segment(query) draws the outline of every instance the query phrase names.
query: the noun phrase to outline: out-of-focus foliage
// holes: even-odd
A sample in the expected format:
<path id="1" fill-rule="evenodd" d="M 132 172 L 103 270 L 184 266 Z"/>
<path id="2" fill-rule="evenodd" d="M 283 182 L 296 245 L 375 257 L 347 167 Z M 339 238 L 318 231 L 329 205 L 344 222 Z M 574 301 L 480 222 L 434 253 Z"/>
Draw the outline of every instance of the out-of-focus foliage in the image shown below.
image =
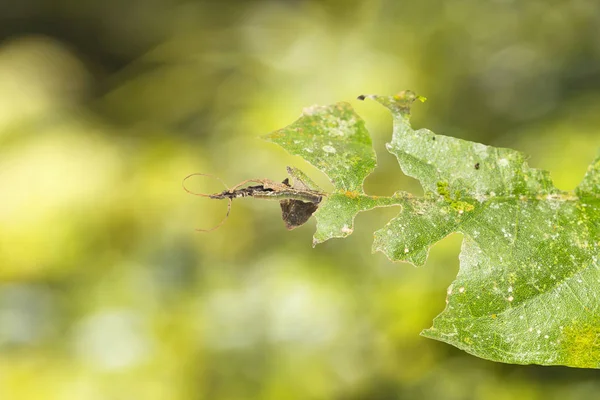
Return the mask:
<path id="1" fill-rule="evenodd" d="M 227 225 L 209 234 L 197 234 L 193 228 L 214 226 L 225 212 L 225 205 L 190 196 L 181 189 L 181 178 L 194 171 L 216 173 L 233 184 L 249 176 L 283 179 L 286 164 L 304 168 L 322 188 L 330 185 L 310 166 L 255 138 L 293 121 L 304 106 L 352 98 L 361 93 L 388 93 L 408 86 L 432 100 L 415 113 L 414 126 L 429 126 L 433 131 L 532 153 L 530 165 L 549 170 L 559 189 L 574 189 L 600 146 L 600 49 L 596 32 L 600 22 L 600 7 L 591 1 L 351 1 L 254 1 L 238 2 L 26 0 L 0 3 L 0 396 L 7 399 L 252 399 L 529 398 L 592 398 L 600 389 L 593 373 L 577 370 L 506 366 L 475 359 L 417 335 L 444 306 L 445 290 L 456 273 L 459 237 L 450 237 L 435 246 L 425 269 L 390 263 L 383 255 L 371 255 L 365 246 L 373 231 L 397 212 L 389 209 L 358 216 L 353 236 L 310 249 L 311 226 L 286 233 L 275 203 L 238 202 Z M 364 182 L 368 193 L 388 195 L 400 188 L 418 194 L 418 184 L 399 173 L 395 159 L 382 151 L 390 131 L 390 118 L 376 105 L 364 103 L 358 111 L 369 123 L 380 167 Z M 198 192 L 223 190 L 211 181 L 197 181 Z"/>

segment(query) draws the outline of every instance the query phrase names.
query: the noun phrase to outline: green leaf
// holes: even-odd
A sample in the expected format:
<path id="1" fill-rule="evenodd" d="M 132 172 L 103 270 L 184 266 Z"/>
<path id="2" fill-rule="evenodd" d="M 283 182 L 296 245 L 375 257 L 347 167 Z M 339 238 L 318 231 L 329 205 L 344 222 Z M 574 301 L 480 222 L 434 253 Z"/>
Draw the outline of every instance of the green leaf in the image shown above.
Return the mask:
<path id="1" fill-rule="evenodd" d="M 273 132 L 263 137 L 266 140 L 280 145 L 291 154 L 299 156 L 326 174 L 332 182 L 336 191 L 346 191 L 363 193 L 362 185 L 364 180 L 374 169 L 376 165 L 376 156 L 372 146 L 371 139 L 363 121 L 354 110 L 349 103 L 342 102 L 329 106 L 314 106 L 304 109 L 303 114 L 297 121 L 282 129 Z"/>
<path id="2" fill-rule="evenodd" d="M 600 194 L 600 157 L 598 157 L 589 167 L 587 172 L 584 178 L 580 184 L 576 189 L 576 194 L 581 198 L 598 198 Z"/>
<path id="3" fill-rule="evenodd" d="M 400 213 L 375 235 L 373 249 L 384 253 L 392 260 L 424 265 L 430 246 L 451 233 L 458 232 L 463 235 L 459 274 L 448 289 L 446 308 L 421 335 L 449 343 L 479 357 L 509 363 L 555 365 L 600 368 L 600 268 L 598 259 L 600 239 L 600 158 L 593 163 L 575 193 L 562 192 L 554 187 L 547 172 L 529 167 L 523 154 L 513 150 L 493 147 L 435 134 L 425 129 L 413 130 L 409 122 L 411 104 L 420 97 L 407 90 L 395 96 L 368 96 L 390 109 L 394 121 L 393 138 L 386 148 L 397 157 L 402 172 L 419 180 L 425 191 L 423 199 L 400 193 L 389 198 L 368 196 L 362 189 L 362 182 L 375 166 L 375 157 L 363 122 L 346 103 L 325 107 L 314 107 L 291 126 L 271 134 L 270 139 L 280 144 L 290 152 L 301 156 L 331 177 L 336 191 L 327 196 L 317 212 L 317 229 L 313 243 L 351 234 L 354 216 L 359 212 L 380 206 L 402 205 Z M 326 146 L 336 148 L 335 152 L 322 149 Z"/>
<path id="4" fill-rule="evenodd" d="M 317 244 L 325 241 L 331 238 L 342 238 L 348 236 L 353 232 L 354 218 L 360 212 L 369 210 L 378 207 L 382 207 L 398 205 L 405 201 L 401 194 L 391 197 L 386 197 L 370 196 L 362 194 L 342 193 L 335 193 L 328 196 L 315 214 L 317 221 L 317 229 L 313 238 L 313 247 Z"/>
<path id="5" fill-rule="evenodd" d="M 353 231 L 354 218 L 358 212 L 365 211 L 373 208 L 399 204 L 402 200 L 399 196 L 390 198 L 364 195 L 363 181 L 376 167 L 376 156 L 372 146 L 371 139 L 364 122 L 349 103 L 341 102 L 330 106 L 313 106 L 305 109 L 302 116 L 289 126 L 266 135 L 264 139 L 278 144 L 292 154 L 300 156 L 328 176 L 334 187 L 334 193 L 325 197 L 314 215 L 317 221 L 317 230 L 314 236 L 313 245 L 323 242 L 331 238 L 339 238 L 349 236 Z"/>
<path id="6" fill-rule="evenodd" d="M 547 172 L 530 168 L 521 153 L 508 149 L 500 149 L 434 134 L 427 130 L 413 130 L 408 122 L 409 106 L 415 97 L 409 93 L 402 96 L 373 98 L 392 110 L 394 121 L 393 138 L 387 149 L 397 157 L 401 168 L 407 175 L 417 178 L 432 199 L 423 212 L 414 214 L 407 209 L 376 234 L 375 248 L 385 252 L 390 258 L 422 264 L 425 257 L 415 258 L 412 254 L 423 254 L 433 243 L 451 232 L 461 232 L 464 236 L 458 276 L 448 290 L 446 310 L 434 320 L 433 327 L 423 332 L 424 336 L 444 341 L 482 358 L 517 364 L 565 365 L 597 368 L 600 364 L 600 300 L 597 295 L 600 279 L 598 264 L 598 246 L 600 223 L 598 202 L 599 182 L 598 162 L 593 164 L 577 192 L 585 200 L 554 188 Z M 410 249 L 408 254 L 398 250 L 403 247 Z"/>

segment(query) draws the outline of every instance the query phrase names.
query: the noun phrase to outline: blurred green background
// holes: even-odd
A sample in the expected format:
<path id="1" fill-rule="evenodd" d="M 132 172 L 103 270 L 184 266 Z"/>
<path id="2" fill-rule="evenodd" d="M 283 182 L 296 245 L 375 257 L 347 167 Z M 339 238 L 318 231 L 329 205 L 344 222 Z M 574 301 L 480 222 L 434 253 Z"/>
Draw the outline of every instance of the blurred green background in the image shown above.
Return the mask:
<path id="1" fill-rule="evenodd" d="M 231 186 L 246 178 L 284 179 L 286 164 L 300 167 L 325 188 L 328 182 L 316 169 L 257 137 L 295 121 L 304 106 L 349 100 L 367 121 L 378 155 L 379 168 L 365 181 L 368 193 L 388 195 L 399 189 L 420 193 L 418 183 L 402 175 L 394 158 L 384 150 L 391 133 L 391 116 L 377 104 L 352 100 L 362 93 L 392 94 L 408 88 L 430 99 L 414 108 L 414 126 L 491 145 L 516 148 L 531 155 L 530 165 L 550 170 L 559 189 L 574 189 L 600 145 L 600 4 L 590 0 L 331 1 L 0 0 L 0 399 L 374 399 L 591 399 L 600 392 L 600 377 L 596 371 L 551 367 L 503 365 L 478 359 L 444 344 L 422 338 L 418 335 L 445 306 L 446 289 L 457 272 L 461 235 L 452 235 L 433 247 L 426 267 L 418 269 L 369 252 L 373 233 L 397 213 L 393 208 L 359 214 L 353 236 L 310 248 L 314 222 L 287 233 L 277 203 L 247 200 L 236 201 L 227 224 L 212 233 L 197 233 L 193 229 L 213 227 L 224 215 L 227 204 L 191 196 L 182 191 L 181 178 L 193 172 L 217 174 Z M 207 192 L 223 190 L 218 182 L 199 178 L 190 182 L 191 189 Z"/>

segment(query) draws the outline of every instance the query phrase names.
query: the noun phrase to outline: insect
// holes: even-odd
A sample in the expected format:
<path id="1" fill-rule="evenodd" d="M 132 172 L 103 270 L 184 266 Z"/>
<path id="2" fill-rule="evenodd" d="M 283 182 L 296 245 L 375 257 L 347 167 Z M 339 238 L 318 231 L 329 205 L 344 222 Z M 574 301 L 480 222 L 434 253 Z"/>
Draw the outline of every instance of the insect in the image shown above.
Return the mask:
<path id="1" fill-rule="evenodd" d="M 480 164 L 478 161 L 474 166 L 475 169 L 478 170 L 480 169 Z"/>
<path id="2" fill-rule="evenodd" d="M 287 169 L 288 174 L 293 178 L 292 189 L 306 193 L 313 198 L 306 198 L 309 202 L 302 199 L 287 198 L 280 201 L 280 205 L 282 212 L 282 218 L 288 230 L 291 230 L 306 223 L 318 208 L 323 196 L 320 188 L 307 176 L 302 171 L 288 166 Z M 290 185 L 288 177 L 282 183 L 286 185 Z"/>
<path id="3" fill-rule="evenodd" d="M 221 226 L 228 217 L 231 209 L 232 200 L 236 198 L 251 197 L 270 200 L 279 200 L 282 213 L 282 217 L 287 229 L 291 230 L 306 223 L 318 208 L 320 202 L 326 194 L 305 174 L 298 169 L 287 166 L 289 177 L 284 179 L 281 183 L 266 179 L 252 179 L 244 181 L 231 188 L 219 193 L 211 194 L 194 193 L 186 188 L 185 181 L 193 176 L 213 176 L 206 174 L 194 173 L 185 177 L 182 183 L 184 190 L 191 194 L 218 200 L 228 199 L 228 208 L 225 218 L 216 226 L 210 229 L 195 229 L 199 231 L 211 231 Z M 243 186 L 249 183 L 258 183 L 258 185 L 250 186 Z"/>

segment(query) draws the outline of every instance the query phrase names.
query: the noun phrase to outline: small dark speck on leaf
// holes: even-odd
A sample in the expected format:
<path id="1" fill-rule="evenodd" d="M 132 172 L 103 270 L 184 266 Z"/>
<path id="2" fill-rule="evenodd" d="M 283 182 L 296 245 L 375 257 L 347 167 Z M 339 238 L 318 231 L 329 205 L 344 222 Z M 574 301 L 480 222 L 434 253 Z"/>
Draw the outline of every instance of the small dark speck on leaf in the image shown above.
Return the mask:
<path id="1" fill-rule="evenodd" d="M 480 163 L 476 163 L 474 166 L 474 167 L 477 171 L 480 167 Z"/>
<path id="2" fill-rule="evenodd" d="M 367 95 L 360 95 L 356 98 L 359 100 L 365 100 L 366 96 Z"/>
<path id="3" fill-rule="evenodd" d="M 435 141 L 437 139 L 435 137 L 431 137 L 433 138 L 431 139 Z"/>

